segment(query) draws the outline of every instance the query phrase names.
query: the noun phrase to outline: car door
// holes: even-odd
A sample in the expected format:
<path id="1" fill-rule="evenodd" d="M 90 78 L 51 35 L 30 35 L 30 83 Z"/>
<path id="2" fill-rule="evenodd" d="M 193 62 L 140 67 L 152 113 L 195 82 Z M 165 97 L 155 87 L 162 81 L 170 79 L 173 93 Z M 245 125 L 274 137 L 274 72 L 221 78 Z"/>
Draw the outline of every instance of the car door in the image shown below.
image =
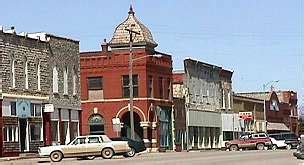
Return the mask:
<path id="1" fill-rule="evenodd" d="M 98 136 L 94 136 L 90 137 L 89 135 L 88 140 L 88 142 L 86 146 L 87 150 L 87 155 L 99 155 L 101 154 L 102 146 L 102 139 Z"/>
<path id="2" fill-rule="evenodd" d="M 86 137 L 79 137 L 77 138 L 67 145 L 62 148 L 62 149 L 64 156 L 64 157 L 68 157 L 83 156 L 86 154 Z"/>

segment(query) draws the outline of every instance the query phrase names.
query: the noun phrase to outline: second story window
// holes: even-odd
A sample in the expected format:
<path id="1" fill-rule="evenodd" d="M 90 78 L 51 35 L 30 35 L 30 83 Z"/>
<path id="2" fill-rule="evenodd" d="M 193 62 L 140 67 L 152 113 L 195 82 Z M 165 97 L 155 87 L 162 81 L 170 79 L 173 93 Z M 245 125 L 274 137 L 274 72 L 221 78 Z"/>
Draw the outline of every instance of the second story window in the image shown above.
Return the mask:
<path id="1" fill-rule="evenodd" d="M 15 88 L 16 86 L 16 80 L 15 75 L 16 77 L 15 68 L 17 64 L 16 60 L 13 58 L 12 57 L 11 64 L 11 74 L 12 84 L 12 88 Z"/>
<path id="2" fill-rule="evenodd" d="M 164 94 L 163 85 L 163 78 L 161 77 L 159 77 L 159 84 L 158 82 L 159 88 L 159 98 L 162 98 L 160 99 L 164 98 Z"/>
<path id="3" fill-rule="evenodd" d="M 64 72 L 64 95 L 68 95 L 68 67 L 65 67 Z"/>
<path id="4" fill-rule="evenodd" d="M 58 93 L 58 71 L 56 66 L 54 66 L 53 71 L 53 93 Z"/>
<path id="5" fill-rule="evenodd" d="M 171 90 L 172 92 L 171 87 L 171 81 L 169 77 L 167 80 L 167 97 L 170 101 L 172 97 Z"/>
<path id="6" fill-rule="evenodd" d="M 37 71 L 36 69 L 37 76 L 36 74 L 37 78 L 37 90 L 41 90 L 41 84 L 40 80 L 41 82 L 40 68 L 40 64 L 41 64 L 40 60 L 38 60 L 37 65 Z"/>
<path id="7" fill-rule="evenodd" d="M 28 89 L 29 88 L 28 79 L 28 62 L 27 58 L 25 58 L 24 65 L 24 69 L 25 83 L 25 89 Z"/>
<path id="8" fill-rule="evenodd" d="M 149 98 L 153 98 L 153 94 L 154 96 L 153 91 L 153 77 L 152 76 L 148 76 L 148 96 Z"/>
<path id="9" fill-rule="evenodd" d="M 77 79 L 76 81 L 77 77 L 77 73 L 75 67 L 73 70 L 73 81 L 72 79 L 73 83 L 73 95 L 76 95 L 77 93 L 76 87 L 77 83 Z"/>
<path id="10" fill-rule="evenodd" d="M 103 78 L 101 77 L 89 77 L 88 80 L 88 99 L 91 100 L 95 100 L 102 99 L 104 98 L 103 93 Z"/>
<path id="11" fill-rule="evenodd" d="M 123 98 L 128 98 L 130 97 L 129 82 L 129 77 L 128 75 L 124 75 L 123 78 Z M 132 77 L 133 81 L 132 80 L 133 84 L 133 97 L 138 97 L 138 75 L 133 75 Z"/>

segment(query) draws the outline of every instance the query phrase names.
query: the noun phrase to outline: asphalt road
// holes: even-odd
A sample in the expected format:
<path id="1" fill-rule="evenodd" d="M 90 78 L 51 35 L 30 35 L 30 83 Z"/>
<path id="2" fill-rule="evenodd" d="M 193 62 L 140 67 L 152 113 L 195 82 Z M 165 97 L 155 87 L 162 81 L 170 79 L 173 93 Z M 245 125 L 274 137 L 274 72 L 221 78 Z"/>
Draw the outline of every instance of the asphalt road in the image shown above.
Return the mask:
<path id="1" fill-rule="evenodd" d="M 132 158 L 125 158 L 118 156 L 112 158 L 114 159 L 106 160 L 101 158 L 97 158 L 93 160 L 64 159 L 58 163 L 53 163 L 47 158 L 40 158 L 20 160 L 10 161 L 1 162 L 1 165 L 22 165 L 39 164 L 43 165 L 52 164 L 62 164 L 66 165 L 73 164 L 81 164 L 85 165 L 90 164 L 94 165 L 95 164 L 126 165 L 159 165 L 163 164 L 168 165 L 187 165 L 191 164 L 196 165 L 304 165 L 304 160 L 298 160 L 291 155 L 293 151 L 281 150 L 275 151 L 241 151 L 237 152 L 221 151 L 215 151 L 193 152 L 183 152 L 175 153 L 177 152 L 163 153 L 146 153 L 136 156 Z"/>

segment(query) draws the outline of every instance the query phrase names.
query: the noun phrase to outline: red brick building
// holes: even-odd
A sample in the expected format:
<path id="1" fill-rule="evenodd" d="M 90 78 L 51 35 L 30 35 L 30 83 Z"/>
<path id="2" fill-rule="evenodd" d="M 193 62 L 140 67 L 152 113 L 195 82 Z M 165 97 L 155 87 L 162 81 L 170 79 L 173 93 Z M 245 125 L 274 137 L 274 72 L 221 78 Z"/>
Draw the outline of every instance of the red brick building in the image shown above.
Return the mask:
<path id="1" fill-rule="evenodd" d="M 113 37 L 109 43 L 103 42 L 101 51 L 85 52 L 81 52 L 81 80 L 82 108 L 83 112 L 82 119 L 82 134 L 106 134 L 110 137 L 125 136 L 130 137 L 129 94 L 129 42 L 130 38 L 129 32 L 124 29 L 129 28 L 133 30 L 140 33 L 134 36 L 133 49 L 133 68 L 134 114 L 135 138 L 139 139 L 143 139 L 148 149 L 155 150 L 161 148 L 172 149 L 172 92 L 171 88 L 172 74 L 172 60 L 170 55 L 158 52 L 154 49 L 158 44 L 153 40 L 151 32 L 137 19 L 131 7 L 127 19 L 116 27 Z M 112 119 L 116 119 L 119 118 L 121 130 L 115 126 Z M 162 55 L 157 57 L 153 55 Z"/>

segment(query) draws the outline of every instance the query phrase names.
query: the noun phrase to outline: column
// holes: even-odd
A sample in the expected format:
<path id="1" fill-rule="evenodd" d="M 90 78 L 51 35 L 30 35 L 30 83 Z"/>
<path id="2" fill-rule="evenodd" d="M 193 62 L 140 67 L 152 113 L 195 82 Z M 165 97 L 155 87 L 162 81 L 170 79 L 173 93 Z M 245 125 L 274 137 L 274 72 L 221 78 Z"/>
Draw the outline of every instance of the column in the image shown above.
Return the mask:
<path id="1" fill-rule="evenodd" d="M 143 139 L 145 146 L 147 149 L 151 148 L 151 143 L 148 136 L 148 129 L 150 126 L 150 122 L 140 122 L 140 125 L 143 129 Z"/>
<path id="2" fill-rule="evenodd" d="M 157 142 L 157 123 L 156 122 L 152 122 L 152 135 L 151 144 L 151 148 L 150 152 L 157 152 L 158 151 Z"/>
<path id="3" fill-rule="evenodd" d="M 52 135 L 51 124 L 50 113 L 47 113 L 43 112 L 43 122 L 44 132 L 43 130 L 44 134 L 44 141 L 46 146 L 52 145 Z M 56 129 L 55 131 L 57 131 Z"/>

